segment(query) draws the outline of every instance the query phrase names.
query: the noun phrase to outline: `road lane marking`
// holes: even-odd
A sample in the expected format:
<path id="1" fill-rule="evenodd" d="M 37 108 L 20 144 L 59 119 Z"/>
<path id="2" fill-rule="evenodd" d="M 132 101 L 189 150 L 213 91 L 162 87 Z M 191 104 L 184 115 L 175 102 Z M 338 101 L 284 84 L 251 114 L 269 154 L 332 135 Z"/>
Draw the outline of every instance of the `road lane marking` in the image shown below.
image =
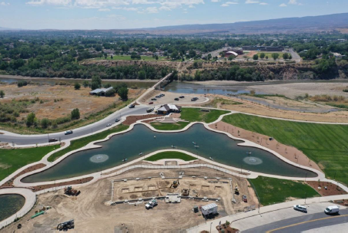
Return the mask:
<path id="1" fill-rule="evenodd" d="M 335 216 L 334 216 L 322 218 L 320 219 L 316 219 L 302 222 L 294 224 L 293 224 L 286 226 L 270 230 L 265 233 L 270 233 L 283 229 L 295 226 L 304 224 L 312 222 L 320 221 L 329 219 L 343 217 L 348 216 L 348 214 L 343 215 Z"/>

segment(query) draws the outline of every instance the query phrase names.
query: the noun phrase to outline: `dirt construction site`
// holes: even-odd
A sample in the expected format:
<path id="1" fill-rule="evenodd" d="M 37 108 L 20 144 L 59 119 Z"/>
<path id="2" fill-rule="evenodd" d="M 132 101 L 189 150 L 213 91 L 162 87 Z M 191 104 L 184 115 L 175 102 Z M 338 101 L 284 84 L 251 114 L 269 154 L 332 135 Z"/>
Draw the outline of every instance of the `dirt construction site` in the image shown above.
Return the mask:
<path id="1" fill-rule="evenodd" d="M 82 193 L 76 197 L 66 196 L 62 190 L 39 195 L 36 205 L 26 216 L 2 230 L 0 232 L 56 232 L 57 224 L 74 219 L 75 228 L 67 231 L 72 232 L 179 232 L 184 232 L 188 228 L 206 221 L 200 212 L 194 212 L 192 208 L 214 203 L 218 204 L 218 218 L 234 213 L 248 210 L 258 204 L 256 197 L 247 180 L 237 177 L 232 177 L 220 172 L 207 168 L 193 169 L 186 169 L 176 188 L 171 188 L 173 181 L 177 181 L 180 171 L 175 169 L 161 170 L 152 170 L 136 169 L 118 176 L 100 180 L 92 184 L 78 188 Z M 109 205 L 113 195 L 114 200 L 127 199 L 151 198 L 169 193 L 180 193 L 184 189 L 190 189 L 190 194 L 209 198 L 213 196 L 214 200 L 205 201 L 197 199 L 182 198 L 180 203 L 167 203 L 162 199 L 157 199 L 158 205 L 148 211 L 145 207 L 146 201 L 139 203 L 124 202 L 120 204 Z M 52 207 L 43 214 L 35 218 L 31 218 L 43 205 Z M 242 202 L 242 194 L 247 196 L 247 202 Z M 239 190 L 239 195 L 235 194 L 234 189 L 237 185 Z M 22 225 L 22 229 L 17 229 L 18 224 Z M 167 178 L 161 178 L 160 172 Z M 209 178 L 203 178 L 209 174 Z M 235 202 L 231 202 L 234 197 Z"/>

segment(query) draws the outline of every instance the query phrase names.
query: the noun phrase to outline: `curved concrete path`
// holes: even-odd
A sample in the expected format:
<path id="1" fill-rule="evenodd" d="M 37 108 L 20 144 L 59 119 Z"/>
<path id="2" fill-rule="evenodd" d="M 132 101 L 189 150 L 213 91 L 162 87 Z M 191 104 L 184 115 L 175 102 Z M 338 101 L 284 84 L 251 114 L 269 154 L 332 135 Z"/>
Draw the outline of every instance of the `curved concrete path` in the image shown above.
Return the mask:
<path id="1" fill-rule="evenodd" d="M 28 189 L 22 188 L 10 188 L 6 189 L 0 189 L 0 195 L 7 194 L 17 194 L 22 196 L 25 198 L 25 202 L 22 208 L 16 213 L 11 216 L 0 222 L 0 229 L 12 223 L 16 218 L 20 218 L 27 214 L 33 207 L 35 205 L 36 201 L 36 194 L 32 191 Z"/>

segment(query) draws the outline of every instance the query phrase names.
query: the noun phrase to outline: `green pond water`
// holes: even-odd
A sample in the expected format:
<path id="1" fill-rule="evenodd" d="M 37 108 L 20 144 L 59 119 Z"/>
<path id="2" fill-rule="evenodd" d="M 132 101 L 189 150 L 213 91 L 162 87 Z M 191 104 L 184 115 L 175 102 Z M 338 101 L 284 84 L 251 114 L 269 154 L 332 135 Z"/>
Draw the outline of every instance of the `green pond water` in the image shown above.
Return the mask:
<path id="1" fill-rule="evenodd" d="M 49 181 L 77 176 L 104 170 L 121 164 L 124 157 L 129 161 L 138 158 L 140 153 L 143 155 L 162 149 L 171 149 L 172 145 L 179 149 L 185 150 L 207 158 L 212 157 L 215 161 L 242 169 L 270 174 L 297 177 L 316 177 L 315 173 L 287 164 L 272 154 L 263 150 L 249 147 L 238 146 L 239 141 L 234 140 L 223 134 L 213 132 L 207 129 L 201 124 L 195 124 L 186 131 L 178 133 L 157 133 L 142 125 L 137 125 L 129 132 L 115 136 L 106 142 L 98 143 L 103 147 L 97 149 L 82 151 L 71 155 L 55 166 L 43 172 L 24 178 L 22 182 L 34 182 Z M 199 148 L 195 147 L 197 144 Z"/>
<path id="2" fill-rule="evenodd" d="M 5 195 L 0 195 L 0 221 L 1 221 L 11 216 L 21 209 L 23 206 L 25 202 L 25 198 L 23 196 L 14 194 L 7 194 Z"/>

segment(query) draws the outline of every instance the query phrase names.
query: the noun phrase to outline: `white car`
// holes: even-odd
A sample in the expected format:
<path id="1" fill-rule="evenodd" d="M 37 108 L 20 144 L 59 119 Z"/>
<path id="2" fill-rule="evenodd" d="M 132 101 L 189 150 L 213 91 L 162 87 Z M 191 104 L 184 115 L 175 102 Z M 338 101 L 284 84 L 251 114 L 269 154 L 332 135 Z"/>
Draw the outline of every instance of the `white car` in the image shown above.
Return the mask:
<path id="1" fill-rule="evenodd" d="M 109 123 L 105 126 L 108 127 L 109 127 L 113 124 L 111 123 Z"/>
<path id="2" fill-rule="evenodd" d="M 295 205 L 293 206 L 294 210 L 297 210 L 302 212 L 307 213 L 307 207 L 305 206 L 299 205 Z"/>

